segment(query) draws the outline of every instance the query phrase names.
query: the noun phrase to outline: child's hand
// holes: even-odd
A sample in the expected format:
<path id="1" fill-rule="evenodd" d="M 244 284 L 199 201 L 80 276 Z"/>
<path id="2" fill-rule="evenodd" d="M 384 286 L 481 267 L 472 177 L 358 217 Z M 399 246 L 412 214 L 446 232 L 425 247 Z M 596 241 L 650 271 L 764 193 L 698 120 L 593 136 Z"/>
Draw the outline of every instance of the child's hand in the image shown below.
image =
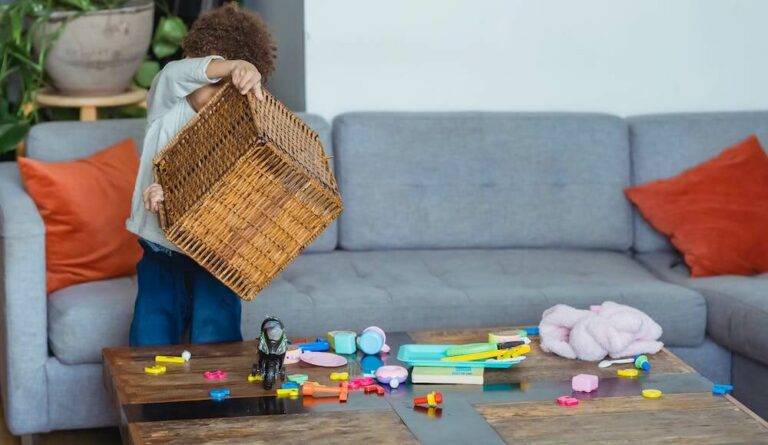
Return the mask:
<path id="1" fill-rule="evenodd" d="M 145 209 L 155 213 L 159 211 L 159 205 L 164 199 L 163 191 L 159 183 L 153 183 L 144 190 L 142 195 Z"/>
<path id="2" fill-rule="evenodd" d="M 234 62 L 235 64 L 231 72 L 231 76 L 233 84 L 243 95 L 247 94 L 249 91 L 253 91 L 259 100 L 263 100 L 264 98 L 261 85 L 262 76 L 254 65 L 246 61 L 239 60 Z"/>

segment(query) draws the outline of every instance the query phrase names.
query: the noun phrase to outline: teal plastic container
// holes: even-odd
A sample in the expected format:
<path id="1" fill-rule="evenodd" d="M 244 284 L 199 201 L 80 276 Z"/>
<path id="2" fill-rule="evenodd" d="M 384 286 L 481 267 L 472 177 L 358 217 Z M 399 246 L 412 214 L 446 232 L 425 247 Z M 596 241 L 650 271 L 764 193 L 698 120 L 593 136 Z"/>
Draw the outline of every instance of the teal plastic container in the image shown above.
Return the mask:
<path id="1" fill-rule="evenodd" d="M 451 367 L 475 367 L 504 369 L 513 367 L 525 360 L 525 356 L 516 357 L 514 360 L 497 362 L 479 361 L 448 362 L 440 360 L 446 356 L 446 351 L 450 348 L 458 347 L 463 345 L 441 345 L 419 344 L 407 344 L 401 346 L 398 351 L 397 359 L 402 362 L 412 366 L 428 366 Z"/>

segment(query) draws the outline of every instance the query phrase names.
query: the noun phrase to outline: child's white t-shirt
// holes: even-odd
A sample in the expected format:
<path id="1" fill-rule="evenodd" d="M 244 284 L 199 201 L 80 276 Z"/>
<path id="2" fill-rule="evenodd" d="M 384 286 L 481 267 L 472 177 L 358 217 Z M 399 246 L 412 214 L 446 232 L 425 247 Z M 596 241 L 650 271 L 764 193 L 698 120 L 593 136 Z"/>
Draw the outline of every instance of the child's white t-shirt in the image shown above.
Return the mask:
<path id="1" fill-rule="evenodd" d="M 202 86 L 219 81 L 207 77 L 206 72 L 208 64 L 220 56 L 210 56 L 202 58 L 188 58 L 168 63 L 154 79 L 147 98 L 148 111 L 147 124 L 138 173 L 131 204 L 131 214 L 126 223 L 127 229 L 144 239 L 175 251 L 179 251 L 165 236 L 160 228 L 157 215 L 146 210 L 142 198 L 143 191 L 155 181 L 153 171 L 153 160 L 156 155 L 196 113 L 187 100 L 187 96 Z"/>

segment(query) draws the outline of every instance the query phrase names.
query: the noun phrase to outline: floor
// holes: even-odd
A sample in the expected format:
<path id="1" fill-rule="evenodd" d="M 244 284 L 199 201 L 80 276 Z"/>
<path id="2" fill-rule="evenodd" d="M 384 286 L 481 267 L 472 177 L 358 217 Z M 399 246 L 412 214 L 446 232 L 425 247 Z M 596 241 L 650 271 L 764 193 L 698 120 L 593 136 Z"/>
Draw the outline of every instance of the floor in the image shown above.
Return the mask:
<path id="1" fill-rule="evenodd" d="M 121 444 L 119 432 L 117 428 L 105 428 L 101 429 L 81 430 L 55 432 L 38 435 L 35 445 L 117 445 Z M 10 434 L 5 423 L 5 417 L 1 403 L 0 405 L 0 445 L 20 445 L 20 439 Z"/>

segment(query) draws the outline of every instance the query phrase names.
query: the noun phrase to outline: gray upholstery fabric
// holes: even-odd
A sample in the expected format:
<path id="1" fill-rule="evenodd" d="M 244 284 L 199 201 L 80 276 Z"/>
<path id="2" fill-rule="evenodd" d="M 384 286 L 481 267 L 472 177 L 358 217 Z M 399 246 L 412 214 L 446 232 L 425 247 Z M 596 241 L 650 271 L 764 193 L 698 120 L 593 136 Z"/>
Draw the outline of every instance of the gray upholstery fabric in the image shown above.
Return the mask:
<path id="1" fill-rule="evenodd" d="M 633 171 L 633 184 L 641 184 L 652 180 L 673 176 L 718 154 L 727 147 L 744 139 L 751 134 L 756 133 L 763 144 L 768 144 L 768 112 L 736 112 L 729 113 L 670 114 L 639 116 L 629 118 Z M 635 249 L 639 252 L 649 252 L 672 249 L 666 238 L 648 225 L 637 211 L 634 218 L 635 230 Z"/>
<path id="2" fill-rule="evenodd" d="M 47 378 L 48 400 L 48 417 L 50 421 L 48 426 L 49 430 L 91 428 L 119 425 L 119 418 L 115 408 L 114 403 L 104 386 L 103 368 L 101 364 L 63 365 L 55 357 L 51 357 L 46 363 L 45 368 Z"/>
<path id="3" fill-rule="evenodd" d="M 733 359 L 732 381 L 734 386 L 733 395 L 740 401 L 759 415 L 768 421 L 768 366 L 735 353 Z"/>
<path id="4" fill-rule="evenodd" d="M 91 122 L 49 122 L 35 125 L 30 132 L 27 142 L 27 153 L 29 157 L 49 161 L 58 161 L 75 159 L 88 156 L 109 145 L 129 137 L 135 140 L 140 151 L 144 132 L 145 123 L 144 119 L 128 119 L 124 120 L 107 120 Z M 300 117 L 306 121 L 318 134 L 328 154 L 333 155 L 330 125 L 320 116 L 311 114 L 299 113 Z M 337 223 L 333 222 L 305 251 L 309 252 L 322 252 L 331 251 L 337 247 Z"/>
<path id="5" fill-rule="evenodd" d="M 256 338 L 260 323 L 266 315 L 277 315 L 283 319 L 291 336 L 316 336 L 333 329 L 361 329 L 375 324 L 387 330 L 411 330 L 447 327 L 460 328 L 464 327 L 538 323 L 543 310 L 559 302 L 584 308 L 608 300 L 629 304 L 644 310 L 664 327 L 664 341 L 671 345 L 699 345 L 704 337 L 705 303 L 696 292 L 660 281 L 625 254 L 601 251 L 549 250 L 434 250 L 428 251 L 343 252 L 308 254 L 301 256 L 252 302 L 244 304 L 242 327 L 245 338 Z M 74 286 L 51 295 L 49 299 L 49 335 L 54 354 L 64 363 L 95 363 L 101 361 L 101 347 L 126 344 L 135 293 L 133 279 L 117 279 Z"/>
<path id="6" fill-rule="evenodd" d="M 673 346 L 669 347 L 670 351 L 690 365 L 698 372 L 711 381 L 717 383 L 731 383 L 731 351 L 716 343 L 709 337 L 707 336 L 702 344 L 694 347 L 689 347 Z"/>
<path id="7" fill-rule="evenodd" d="M 670 252 L 660 252 L 639 255 L 637 259 L 664 280 L 698 290 L 707 301 L 707 333 L 717 342 L 754 360 L 768 364 L 768 274 L 750 277 L 736 276 L 723 276 L 699 278 L 692 278 L 684 263 L 677 261 L 677 256 Z M 675 262 L 676 267 L 670 267 Z"/>
<path id="8" fill-rule="evenodd" d="M 340 222 L 340 246 L 350 250 L 425 248 L 536 247 L 628 249 L 632 241 L 631 212 L 621 190 L 629 184 L 629 155 L 626 123 L 617 117 L 593 114 L 561 114 L 475 113 L 356 113 L 341 115 L 334 120 L 335 162 L 345 206 Z"/>
<path id="9" fill-rule="evenodd" d="M 7 424 L 12 434 L 22 434 L 46 430 L 48 425 L 47 408 L 47 392 L 44 366 L 48 356 L 46 324 L 45 269 L 45 231 L 42 220 L 31 198 L 23 191 L 16 163 L 0 163 L 0 267 L 3 273 L 0 285 L 0 384 Z"/>
<path id="10" fill-rule="evenodd" d="M 48 298 L 48 334 L 51 351 L 63 364 L 97 363 L 101 361 L 101 350 L 106 347 L 121 346 L 127 344 L 129 331 L 137 289 L 135 277 L 123 277 L 74 285 L 51 293 Z"/>

